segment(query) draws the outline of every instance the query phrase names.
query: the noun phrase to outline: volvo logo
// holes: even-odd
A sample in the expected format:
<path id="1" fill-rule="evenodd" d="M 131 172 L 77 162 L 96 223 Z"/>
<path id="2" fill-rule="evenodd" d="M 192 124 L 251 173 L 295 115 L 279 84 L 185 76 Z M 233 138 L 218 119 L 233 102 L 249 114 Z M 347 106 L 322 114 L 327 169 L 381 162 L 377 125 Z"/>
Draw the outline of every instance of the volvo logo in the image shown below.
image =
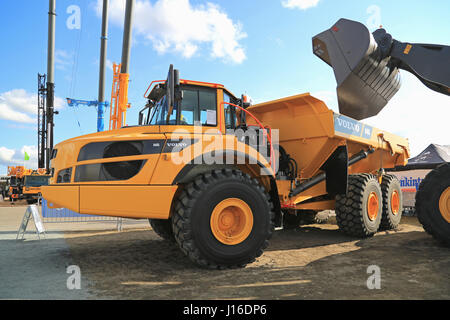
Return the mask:
<path id="1" fill-rule="evenodd" d="M 361 128 L 361 125 L 358 123 L 353 123 L 344 119 L 340 118 L 336 118 L 337 121 L 339 126 L 356 132 L 360 132 Z"/>

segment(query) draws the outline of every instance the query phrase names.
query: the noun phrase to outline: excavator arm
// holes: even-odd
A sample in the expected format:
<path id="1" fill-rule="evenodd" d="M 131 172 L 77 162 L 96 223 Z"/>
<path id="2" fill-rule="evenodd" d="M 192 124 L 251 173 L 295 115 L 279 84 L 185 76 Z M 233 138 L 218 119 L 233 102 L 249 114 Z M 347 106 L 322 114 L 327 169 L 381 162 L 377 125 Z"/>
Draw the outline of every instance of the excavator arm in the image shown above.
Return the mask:
<path id="1" fill-rule="evenodd" d="M 399 68 L 413 74 L 429 88 L 443 94 L 450 95 L 450 47 L 442 45 L 403 43 L 394 39 L 386 30 L 381 28 L 372 33 L 361 23 L 345 19 L 341 19 L 329 29 L 313 37 L 313 53 L 333 68 L 337 83 L 337 93 L 340 113 L 358 120 L 364 119 L 378 114 L 401 87 Z"/>

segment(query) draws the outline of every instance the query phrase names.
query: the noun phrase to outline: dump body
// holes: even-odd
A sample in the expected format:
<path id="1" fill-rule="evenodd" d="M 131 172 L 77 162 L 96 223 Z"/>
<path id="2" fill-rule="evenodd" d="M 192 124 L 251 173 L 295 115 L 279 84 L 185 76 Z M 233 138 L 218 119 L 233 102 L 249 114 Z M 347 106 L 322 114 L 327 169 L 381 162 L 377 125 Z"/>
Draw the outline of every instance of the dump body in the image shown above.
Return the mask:
<path id="1" fill-rule="evenodd" d="M 322 172 L 325 163 L 339 147 L 346 147 L 349 159 L 363 150 L 375 149 L 373 153 L 366 158 L 348 167 L 348 174 L 365 173 L 375 173 L 382 168 L 392 168 L 396 166 L 406 164 L 409 157 L 409 140 L 365 124 L 343 115 L 334 112 L 328 108 L 324 102 L 307 93 L 267 102 L 252 106 L 248 110 L 254 114 L 264 125 L 274 129 L 279 129 L 279 143 L 298 164 L 300 182 L 310 179 Z M 326 182 L 290 198 L 286 189 L 283 193 L 282 182 L 279 183 L 279 192 L 286 200 L 297 204 L 310 199 L 327 193 Z M 330 200 L 325 208 L 329 208 L 334 204 Z M 310 209 L 321 209 L 311 206 Z"/>
<path id="2" fill-rule="evenodd" d="M 365 124 L 343 115 L 334 112 L 328 108 L 324 102 L 307 93 L 251 106 L 248 110 L 258 117 L 263 124 L 269 126 L 273 129 L 279 129 L 279 143 L 298 162 L 302 179 L 308 179 L 315 175 L 320 168 L 338 146 L 347 145 L 349 158 L 363 149 L 374 148 L 376 152 L 366 159 L 359 162 L 350 168 L 349 173 L 373 172 L 380 168 L 392 168 L 398 165 L 405 165 L 409 156 L 409 140 Z"/>

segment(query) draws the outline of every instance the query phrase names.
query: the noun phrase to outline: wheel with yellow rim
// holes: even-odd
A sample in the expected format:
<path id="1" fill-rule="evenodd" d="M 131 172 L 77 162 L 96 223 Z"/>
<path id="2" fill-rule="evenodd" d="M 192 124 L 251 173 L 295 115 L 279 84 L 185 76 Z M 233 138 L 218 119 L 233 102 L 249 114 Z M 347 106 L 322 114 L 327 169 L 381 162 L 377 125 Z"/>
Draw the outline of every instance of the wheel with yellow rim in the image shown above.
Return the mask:
<path id="1" fill-rule="evenodd" d="M 382 204 L 383 208 L 380 228 L 384 230 L 389 230 L 396 229 L 400 223 L 402 215 L 403 207 L 403 199 L 400 182 L 395 175 L 385 174 L 382 178 L 381 188 L 382 192 Z"/>
<path id="2" fill-rule="evenodd" d="M 415 206 L 417 216 L 425 231 L 441 242 L 450 247 L 450 163 L 444 163 L 428 173 L 420 185 L 415 199 L 416 201 Z"/>
<path id="3" fill-rule="evenodd" d="M 382 214 L 382 194 L 380 185 L 374 175 L 368 174 L 356 174 L 348 176 L 348 189 L 347 194 L 341 194 L 336 196 L 336 220 L 340 230 L 349 235 L 363 238 L 373 236 L 378 230 L 381 222 Z"/>
<path id="4" fill-rule="evenodd" d="M 186 185 L 178 198 L 172 218 L 172 227 L 175 239 L 183 252 L 194 262 L 202 267 L 213 268 L 227 268 L 242 267 L 251 262 L 261 255 L 266 247 L 274 229 L 273 221 L 274 219 L 273 206 L 267 193 L 257 180 L 238 170 L 232 168 L 216 170 L 197 176 L 194 180 Z"/>

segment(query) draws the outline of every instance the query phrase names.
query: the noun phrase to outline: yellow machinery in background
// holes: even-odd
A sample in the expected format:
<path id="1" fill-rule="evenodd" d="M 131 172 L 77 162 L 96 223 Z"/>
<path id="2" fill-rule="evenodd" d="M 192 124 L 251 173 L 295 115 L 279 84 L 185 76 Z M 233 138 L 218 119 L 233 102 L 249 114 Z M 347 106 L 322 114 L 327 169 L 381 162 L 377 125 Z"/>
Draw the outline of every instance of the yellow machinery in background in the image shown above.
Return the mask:
<path id="1" fill-rule="evenodd" d="M 9 189 L 10 201 L 19 200 L 21 199 L 21 195 L 23 176 L 31 173 L 31 169 L 27 169 L 23 166 L 8 166 L 8 169 L 7 174 L 10 178 L 10 185 Z"/>
<path id="2" fill-rule="evenodd" d="M 24 199 L 30 204 L 37 202 L 39 197 L 41 193 L 41 187 L 44 185 L 48 185 L 49 181 L 50 175 L 46 174 L 46 169 L 39 169 L 35 170 L 31 169 L 27 169 L 23 166 L 8 166 L 8 175 L 10 178 L 10 188 L 9 193 L 10 197 L 10 201 L 20 200 Z"/>
<path id="3" fill-rule="evenodd" d="M 394 229 L 400 222 L 402 211 L 402 196 L 399 182 L 393 175 L 385 174 L 384 169 L 406 164 L 410 155 L 407 139 L 365 124 L 346 115 L 333 112 L 324 102 L 306 93 L 251 106 L 243 96 L 237 97 L 220 84 L 180 79 L 178 71 L 171 64 L 166 81 L 153 81 L 145 94 L 148 104 L 139 112 L 139 125 L 76 137 L 57 144 L 51 164 L 53 174 L 50 185 L 41 189 L 51 208 L 64 207 L 80 213 L 135 218 L 148 218 L 153 229 L 165 239 L 176 241 L 183 252 L 198 265 L 211 268 L 223 268 L 245 266 L 263 253 L 276 226 L 298 226 L 300 216 L 334 208 L 339 229 L 351 236 L 370 237 L 379 230 Z M 382 86 L 368 87 L 358 83 L 355 94 L 347 82 L 337 94 L 347 110 L 359 119 L 380 110 L 398 88 L 396 69 L 374 59 L 366 59 L 374 51 L 366 50 L 361 59 L 373 65 L 372 77 Z M 336 71 L 336 59 L 329 50 L 336 46 L 322 38 L 314 42 L 314 51 Z M 354 36 L 354 42 L 375 46 L 370 33 L 364 33 L 360 26 L 350 25 L 350 29 L 370 38 L 360 41 Z M 359 115 L 352 101 L 365 101 L 363 110 Z M 348 33 L 345 26 L 338 25 L 330 29 Z M 353 82 L 359 78 L 350 70 Z"/>

